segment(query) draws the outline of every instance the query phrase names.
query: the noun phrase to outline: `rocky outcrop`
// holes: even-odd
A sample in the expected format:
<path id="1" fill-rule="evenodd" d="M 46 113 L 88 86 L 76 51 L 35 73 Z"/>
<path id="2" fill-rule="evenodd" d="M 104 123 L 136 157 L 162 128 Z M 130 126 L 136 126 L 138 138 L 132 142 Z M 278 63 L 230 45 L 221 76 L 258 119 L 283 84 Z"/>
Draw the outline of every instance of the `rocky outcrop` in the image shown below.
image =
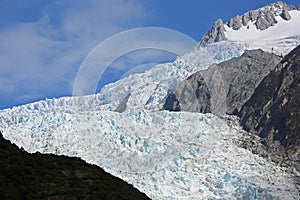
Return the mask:
<path id="1" fill-rule="evenodd" d="M 283 10 L 282 14 L 281 15 L 282 18 L 286 20 L 290 20 L 291 18 L 291 17 L 288 11 L 287 10 Z"/>
<path id="2" fill-rule="evenodd" d="M 127 103 L 131 95 L 131 93 L 130 93 L 122 100 L 121 100 L 119 104 L 115 110 L 115 112 L 117 112 L 121 113 L 125 111 L 127 107 Z"/>
<path id="3" fill-rule="evenodd" d="M 254 10 L 247 12 L 243 15 L 242 16 L 242 22 L 243 26 L 246 26 L 249 22 L 250 21 L 255 21 L 255 19 L 257 19 L 259 11 L 257 10 Z M 231 27 L 230 24 L 229 27 Z"/>
<path id="4" fill-rule="evenodd" d="M 280 62 L 280 57 L 273 54 L 267 53 L 260 50 L 250 50 L 252 51 L 247 51 L 241 56 L 219 64 L 212 66 L 206 70 L 198 72 L 192 75 L 186 80 L 177 85 L 167 98 L 164 106 L 164 110 L 177 111 L 204 112 L 202 113 L 211 112 L 218 115 L 226 113 L 230 114 L 238 112 L 244 104 L 251 96 L 261 80 Z"/>
<path id="5" fill-rule="evenodd" d="M 225 33 L 224 35 L 225 30 L 223 22 L 221 19 L 218 19 L 214 24 L 212 28 L 203 36 L 200 42 L 200 46 L 202 46 L 206 44 L 213 43 L 221 41 L 226 40 Z"/>
<path id="6" fill-rule="evenodd" d="M 275 18 L 275 14 L 274 13 L 270 11 L 266 11 L 264 12 L 260 11 L 256 20 L 255 24 L 257 29 L 260 30 L 264 30 L 270 27 L 271 26 L 275 25 L 277 22 Z"/>
<path id="7" fill-rule="evenodd" d="M 166 110 L 173 111 L 180 111 L 180 110 L 184 111 L 197 112 L 206 113 L 211 112 L 211 104 L 210 91 L 201 73 L 197 73 L 192 76 L 191 76 L 185 81 L 184 81 L 177 85 L 175 89 L 169 94 L 164 105 L 164 109 Z"/>
<path id="8" fill-rule="evenodd" d="M 239 30 L 242 26 L 242 18 L 241 16 L 237 16 L 234 18 L 230 19 L 229 23 L 228 21 L 228 26 L 233 28 L 235 30 Z"/>
<path id="9" fill-rule="evenodd" d="M 300 116 L 300 46 L 299 46 L 285 57 L 277 67 L 266 76 L 256 89 L 252 96 L 244 105 L 239 113 L 239 117 L 241 118 L 241 123 L 244 129 L 258 135 L 263 139 L 263 143 L 266 147 L 269 154 L 274 161 L 287 163 L 295 167 L 300 173 L 300 123 L 299 125 Z"/>

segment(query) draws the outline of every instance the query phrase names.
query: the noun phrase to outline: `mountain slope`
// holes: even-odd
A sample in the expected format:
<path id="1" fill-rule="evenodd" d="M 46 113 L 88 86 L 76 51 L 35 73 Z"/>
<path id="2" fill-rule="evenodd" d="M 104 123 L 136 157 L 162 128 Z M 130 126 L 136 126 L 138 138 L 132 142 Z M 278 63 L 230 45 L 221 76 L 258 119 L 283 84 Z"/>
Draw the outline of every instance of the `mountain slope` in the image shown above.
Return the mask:
<path id="1" fill-rule="evenodd" d="M 226 113 L 231 114 L 235 112 L 238 112 L 243 105 L 250 97 L 259 83 L 280 61 L 280 57 L 260 50 L 252 50 L 250 51 L 246 51 L 242 56 L 235 58 L 229 60 L 210 67 L 209 69 L 200 71 L 192 75 L 176 86 L 174 90 L 169 95 L 164 105 L 164 109 L 172 111 L 180 111 L 178 110 L 194 112 L 211 112 L 218 115 L 222 115 Z"/>
<path id="2" fill-rule="evenodd" d="M 298 46 L 281 61 L 280 65 L 267 76 L 263 80 L 256 89 L 254 93 L 251 97 L 245 104 L 239 114 L 242 126 L 248 131 L 255 133 L 264 139 L 264 143 L 267 147 L 270 154 L 274 159 L 280 162 L 288 161 L 300 171 L 300 109 L 300 46 Z"/>
<path id="3" fill-rule="evenodd" d="M 1 134 L 0 139 L 0 196 L 1 200 L 12 199 L 67 199 L 150 199 L 130 185 L 119 179 L 107 173 L 99 167 L 87 164 L 83 161 L 77 158 L 70 158 L 65 156 L 43 155 L 39 153 L 31 154 L 21 150 L 16 146 L 4 139 Z"/>

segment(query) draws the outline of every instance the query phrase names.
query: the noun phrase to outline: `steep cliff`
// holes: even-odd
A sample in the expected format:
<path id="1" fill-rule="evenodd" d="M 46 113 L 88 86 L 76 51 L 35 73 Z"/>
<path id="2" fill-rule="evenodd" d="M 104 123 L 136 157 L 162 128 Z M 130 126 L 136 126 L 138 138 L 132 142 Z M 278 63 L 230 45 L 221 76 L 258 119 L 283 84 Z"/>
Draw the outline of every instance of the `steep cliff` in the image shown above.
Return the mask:
<path id="1" fill-rule="evenodd" d="M 266 147 L 271 157 L 278 162 L 287 162 L 296 167 L 300 171 L 300 100 L 300 45 L 282 60 L 280 64 L 267 76 L 263 80 L 255 90 L 255 91 L 249 100 L 244 105 L 239 113 L 241 119 L 241 123 L 244 129 L 258 135 L 263 139 L 263 143 Z"/>

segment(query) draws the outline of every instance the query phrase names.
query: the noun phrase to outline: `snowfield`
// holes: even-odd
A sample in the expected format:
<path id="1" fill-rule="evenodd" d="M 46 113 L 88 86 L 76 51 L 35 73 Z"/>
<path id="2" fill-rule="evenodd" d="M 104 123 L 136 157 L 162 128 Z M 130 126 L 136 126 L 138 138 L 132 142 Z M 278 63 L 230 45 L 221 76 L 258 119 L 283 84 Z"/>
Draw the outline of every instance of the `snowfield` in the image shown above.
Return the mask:
<path id="1" fill-rule="evenodd" d="M 239 30 L 234 30 L 226 25 L 224 25 L 226 30 L 225 35 L 228 40 L 237 41 L 257 41 L 274 40 L 291 37 L 292 36 L 300 35 L 300 11 L 296 10 L 291 10 L 293 11 L 289 11 L 291 18 L 290 20 L 285 20 L 280 16 L 276 16 L 275 18 L 277 22 L 275 25 L 268 28 L 264 30 L 258 30 L 255 25 L 255 22 L 249 21 L 249 22 L 246 26 L 242 26 Z"/>
<path id="2" fill-rule="evenodd" d="M 242 26 L 239 30 L 234 30 L 226 25 L 224 25 L 225 29 L 225 35 L 228 40 L 236 42 L 245 44 L 249 50 L 254 49 L 261 49 L 268 52 L 274 53 L 278 55 L 285 55 L 291 51 L 292 49 L 300 44 L 300 11 L 296 10 L 292 10 L 288 12 L 292 18 L 288 21 L 279 16 L 275 17 L 277 22 L 275 25 L 268 28 L 264 30 L 258 30 L 255 25 L 255 22 L 250 21 L 246 26 Z"/>
<path id="3" fill-rule="evenodd" d="M 236 199 L 240 198 L 253 199 L 299 199 L 299 192 L 293 184 L 293 177 L 288 170 L 260 157 L 236 145 L 241 140 L 247 140 L 233 118 L 229 120 L 221 119 L 211 114 L 159 111 L 161 112 L 139 111 L 130 111 L 122 113 L 107 111 L 92 111 L 82 112 L 67 110 L 42 111 L 28 107 L 24 109 L 17 108 L 0 112 L 0 125 L 3 136 L 29 152 L 53 153 L 60 155 L 77 156 L 90 163 L 95 164 L 103 168 L 108 172 L 130 183 L 153 199 Z"/>

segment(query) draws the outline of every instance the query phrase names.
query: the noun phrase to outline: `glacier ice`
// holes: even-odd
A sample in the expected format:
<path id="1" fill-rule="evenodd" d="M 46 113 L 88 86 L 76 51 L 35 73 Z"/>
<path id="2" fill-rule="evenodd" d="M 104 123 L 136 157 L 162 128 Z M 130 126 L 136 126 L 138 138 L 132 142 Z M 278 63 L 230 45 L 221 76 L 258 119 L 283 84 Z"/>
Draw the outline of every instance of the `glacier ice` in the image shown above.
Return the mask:
<path id="1" fill-rule="evenodd" d="M 132 110 L 121 113 L 109 111 L 76 111 L 60 109 L 46 110 L 41 111 L 37 105 L 32 108 L 17 108 L 0 111 L 0 128 L 5 138 L 30 152 L 52 153 L 60 155 L 76 156 L 80 157 L 89 163 L 95 164 L 103 168 L 108 172 L 130 183 L 153 199 L 277 199 L 299 199 L 298 189 L 293 184 L 293 177 L 286 168 L 281 167 L 238 146 L 235 141 L 243 139 L 242 132 L 235 123 L 235 119 L 225 120 L 210 114 L 158 111 Z"/>

